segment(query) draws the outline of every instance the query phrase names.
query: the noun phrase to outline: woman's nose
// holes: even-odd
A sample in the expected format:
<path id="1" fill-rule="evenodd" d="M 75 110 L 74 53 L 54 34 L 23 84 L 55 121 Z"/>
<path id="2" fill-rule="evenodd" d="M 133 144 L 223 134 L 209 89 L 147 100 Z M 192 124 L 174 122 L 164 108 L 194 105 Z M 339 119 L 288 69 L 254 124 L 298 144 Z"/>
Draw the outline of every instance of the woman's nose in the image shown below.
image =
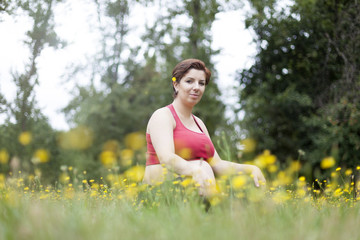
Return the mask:
<path id="1" fill-rule="evenodd" d="M 193 89 L 194 88 L 195 89 L 199 89 L 200 86 L 199 83 L 195 82 L 194 85 Z"/>

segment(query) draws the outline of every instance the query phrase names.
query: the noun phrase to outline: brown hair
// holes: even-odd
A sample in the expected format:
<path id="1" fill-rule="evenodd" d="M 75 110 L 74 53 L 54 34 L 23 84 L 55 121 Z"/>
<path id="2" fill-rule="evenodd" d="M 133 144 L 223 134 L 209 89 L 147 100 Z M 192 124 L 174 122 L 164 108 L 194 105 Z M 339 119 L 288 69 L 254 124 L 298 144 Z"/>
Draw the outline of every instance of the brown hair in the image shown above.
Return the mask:
<path id="1" fill-rule="evenodd" d="M 176 81 L 178 84 L 185 74 L 187 74 L 190 69 L 193 69 L 200 70 L 204 71 L 206 79 L 205 80 L 205 85 L 207 85 L 208 84 L 210 80 L 211 74 L 210 70 L 207 68 L 206 67 L 203 61 L 196 59 L 187 59 L 182 61 L 176 65 L 172 72 L 172 77 L 176 77 Z M 173 86 L 174 94 L 174 98 L 177 94 L 174 87 Z"/>

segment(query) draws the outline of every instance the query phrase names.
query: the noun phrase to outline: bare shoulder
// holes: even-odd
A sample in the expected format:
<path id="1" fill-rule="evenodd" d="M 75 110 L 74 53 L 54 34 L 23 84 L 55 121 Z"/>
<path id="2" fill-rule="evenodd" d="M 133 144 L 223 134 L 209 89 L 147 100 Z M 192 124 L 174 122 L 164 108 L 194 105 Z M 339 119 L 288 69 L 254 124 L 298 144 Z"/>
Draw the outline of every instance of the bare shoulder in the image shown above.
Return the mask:
<path id="1" fill-rule="evenodd" d="M 170 109 L 166 107 L 162 107 L 162 108 L 157 109 L 152 115 L 149 120 L 147 128 L 147 133 L 155 125 L 172 126 L 175 122 L 172 117 L 172 115 Z"/>
<path id="2" fill-rule="evenodd" d="M 164 107 L 157 109 L 152 115 L 150 119 L 150 120 L 155 119 L 164 119 L 164 118 L 166 119 L 170 117 L 171 117 L 171 112 L 169 108 L 167 107 Z"/>

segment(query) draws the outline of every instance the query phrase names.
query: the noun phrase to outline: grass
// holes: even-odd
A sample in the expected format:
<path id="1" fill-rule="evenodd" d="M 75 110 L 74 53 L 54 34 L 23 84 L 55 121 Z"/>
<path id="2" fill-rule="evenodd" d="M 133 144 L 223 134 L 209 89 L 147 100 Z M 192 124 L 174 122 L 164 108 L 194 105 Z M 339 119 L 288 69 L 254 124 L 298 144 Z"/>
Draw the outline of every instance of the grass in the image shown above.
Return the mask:
<path id="1" fill-rule="evenodd" d="M 295 191 L 275 190 L 260 190 L 248 185 L 244 188 L 223 192 L 207 212 L 200 197 L 196 193 L 195 187 L 187 186 L 186 188 L 170 182 L 156 187 L 151 187 L 143 185 L 129 184 L 122 188 L 110 188 L 103 186 L 98 189 L 88 188 L 80 185 L 75 188 L 70 185 L 60 189 L 47 188 L 38 190 L 27 189 L 22 186 L 18 187 L 6 186 L 0 190 L 0 239 L 208 239 L 321 239 L 360 239 L 360 233 L 358 227 L 360 220 L 360 205 L 355 199 L 342 195 L 337 197 L 320 195 L 307 194 L 300 197 L 295 195 Z M 128 192 L 130 188 L 137 189 L 136 194 Z"/>

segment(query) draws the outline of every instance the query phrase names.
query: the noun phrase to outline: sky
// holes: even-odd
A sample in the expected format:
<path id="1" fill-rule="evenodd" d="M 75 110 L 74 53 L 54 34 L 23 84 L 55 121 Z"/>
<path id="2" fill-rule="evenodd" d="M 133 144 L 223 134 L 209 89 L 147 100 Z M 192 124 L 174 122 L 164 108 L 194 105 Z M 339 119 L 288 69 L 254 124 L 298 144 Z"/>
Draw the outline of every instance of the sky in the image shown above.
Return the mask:
<path id="1" fill-rule="evenodd" d="M 44 115 L 48 117 L 53 128 L 60 130 L 69 130 L 69 125 L 60 110 L 65 107 L 71 99 L 71 91 L 74 87 L 75 81 L 65 81 L 63 75 L 67 73 L 68 67 L 80 63 L 86 63 L 86 59 L 97 52 L 99 36 L 94 29 L 96 18 L 90 17 L 97 13 L 93 5 L 85 4 L 85 0 L 68 1 L 57 6 L 55 10 L 55 30 L 60 38 L 69 43 L 64 49 L 56 50 L 49 48 L 44 49 L 37 62 L 38 66 L 39 83 L 35 90 L 35 98 Z M 213 58 L 218 75 L 217 83 L 222 93 L 222 99 L 229 107 L 237 103 L 233 87 L 236 86 L 235 80 L 235 74 L 239 69 L 251 66 L 256 52 L 256 45 L 252 42 L 253 36 L 252 32 L 244 28 L 245 10 L 230 11 L 217 14 L 212 27 L 213 37 L 213 48 L 221 48 L 221 53 Z M 0 23 L 0 92 L 4 94 L 6 99 L 11 102 L 15 98 L 16 89 L 12 81 L 11 73 L 17 71 L 21 73 L 29 57 L 29 50 L 24 46 L 25 32 L 32 26 L 27 18 L 19 18 L 15 21 L 12 16 L 2 16 Z M 132 26 L 133 43 L 138 43 L 145 21 L 154 21 L 154 8 L 143 8 L 137 7 L 132 11 L 137 21 L 129 21 Z M 86 78 L 75 80 L 82 85 L 88 83 Z M 227 115 L 231 117 L 231 108 L 227 109 Z M 0 117 L 0 124 L 4 123 L 4 117 Z"/>

